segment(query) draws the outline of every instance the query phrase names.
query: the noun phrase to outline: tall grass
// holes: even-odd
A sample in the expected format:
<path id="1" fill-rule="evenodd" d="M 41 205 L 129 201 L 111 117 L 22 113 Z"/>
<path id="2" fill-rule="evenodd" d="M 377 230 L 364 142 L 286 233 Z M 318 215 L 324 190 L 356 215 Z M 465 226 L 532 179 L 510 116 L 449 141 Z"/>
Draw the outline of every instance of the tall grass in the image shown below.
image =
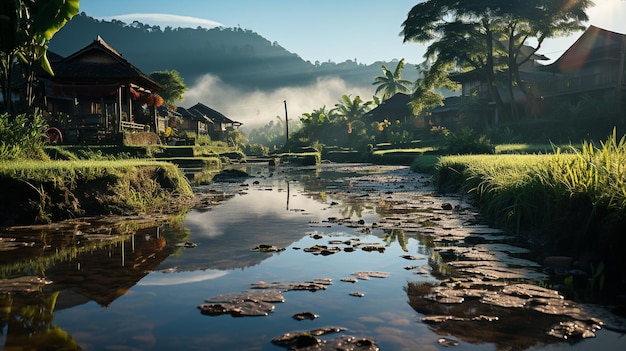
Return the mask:
<path id="1" fill-rule="evenodd" d="M 580 150 L 573 148 L 566 154 L 557 148 L 553 154 L 529 155 L 487 155 L 445 156 L 440 159 L 436 167 L 435 179 L 441 190 L 460 190 L 475 195 L 482 213 L 493 223 L 518 230 L 543 228 L 559 218 L 566 218 L 572 214 L 580 215 L 580 209 L 586 209 L 588 217 L 586 223 L 590 223 L 597 213 L 609 213 L 613 216 L 623 217 L 626 213 L 626 139 L 618 140 L 615 132 L 597 148 L 593 143 L 584 142 Z"/>

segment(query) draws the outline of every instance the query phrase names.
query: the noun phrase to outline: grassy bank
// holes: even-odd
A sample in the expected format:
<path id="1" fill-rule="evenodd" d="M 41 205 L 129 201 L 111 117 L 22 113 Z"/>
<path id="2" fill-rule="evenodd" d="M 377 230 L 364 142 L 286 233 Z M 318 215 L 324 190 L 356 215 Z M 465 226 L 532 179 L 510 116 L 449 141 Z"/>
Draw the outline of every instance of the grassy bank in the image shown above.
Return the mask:
<path id="1" fill-rule="evenodd" d="M 441 192 L 461 192 L 473 197 L 481 213 L 490 224 L 508 229 L 540 243 L 544 255 L 564 255 L 587 261 L 587 266 L 602 264 L 617 270 L 626 265 L 623 251 L 626 247 L 626 234 L 622 231 L 626 223 L 626 139 L 617 140 L 615 133 L 598 146 L 585 142 L 580 149 L 571 149 L 566 153 L 557 150 L 553 154 L 444 156 L 439 159 L 434 172 L 435 181 Z M 625 277 L 622 271 L 618 276 Z M 618 280 L 617 284 L 626 284 Z"/>
<path id="2" fill-rule="evenodd" d="M 109 214 L 130 214 L 173 211 L 193 196 L 189 183 L 179 169 L 171 163 L 148 160 L 75 160 L 73 161 L 0 161 L 0 185 L 4 189 L 0 194 L 0 224 L 25 224 L 46 222 L 82 216 Z"/>

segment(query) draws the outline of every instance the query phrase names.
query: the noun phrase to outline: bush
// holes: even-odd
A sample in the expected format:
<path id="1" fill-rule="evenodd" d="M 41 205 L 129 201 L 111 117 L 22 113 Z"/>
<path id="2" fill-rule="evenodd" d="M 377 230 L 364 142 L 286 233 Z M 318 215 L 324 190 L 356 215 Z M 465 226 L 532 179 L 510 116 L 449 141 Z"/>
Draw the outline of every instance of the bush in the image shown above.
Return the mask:
<path id="1" fill-rule="evenodd" d="M 269 147 L 265 146 L 261 144 L 248 144 L 245 149 L 245 153 L 248 155 L 257 156 L 267 156 L 269 153 Z"/>
<path id="2" fill-rule="evenodd" d="M 43 146 L 46 136 L 45 132 L 48 127 L 47 123 L 43 117 L 39 115 L 34 116 L 32 119 L 23 114 L 13 117 L 8 114 L 0 115 L 0 160 L 27 159 L 48 159 L 43 149 Z"/>
<path id="3" fill-rule="evenodd" d="M 458 134 L 450 133 L 446 136 L 445 151 L 449 154 L 495 154 L 495 147 L 485 135 L 476 136 L 472 129 L 464 129 Z"/>

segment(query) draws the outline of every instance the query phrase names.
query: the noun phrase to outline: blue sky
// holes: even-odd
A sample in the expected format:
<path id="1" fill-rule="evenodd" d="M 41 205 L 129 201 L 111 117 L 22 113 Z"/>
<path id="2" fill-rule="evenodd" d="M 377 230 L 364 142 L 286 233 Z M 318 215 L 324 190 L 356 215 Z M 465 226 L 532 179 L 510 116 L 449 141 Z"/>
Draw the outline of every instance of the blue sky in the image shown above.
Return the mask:
<path id="1" fill-rule="evenodd" d="M 215 23 L 228 27 L 239 27 L 251 30 L 309 61 L 327 61 L 342 62 L 349 59 L 368 64 L 381 60 L 387 61 L 404 58 L 409 62 L 418 63 L 422 61 L 424 46 L 414 43 L 403 43 L 400 35 L 401 25 L 410 9 L 419 1 L 413 0 L 203 0 L 80 0 L 80 10 L 91 17 L 100 18 L 133 14 L 121 19 L 129 23 L 136 19 L 144 23 L 162 25 L 162 18 L 141 16 L 136 14 L 150 14 L 186 16 L 188 21 L 192 18 L 204 19 L 204 23 L 190 21 L 190 28 Z M 626 0 L 595 0 L 596 5 L 588 12 L 591 19 L 589 23 L 605 29 L 626 33 Z M 580 34 L 568 38 L 548 41 L 541 52 L 555 60 Z M 183 24 L 170 18 L 165 21 L 175 27 Z"/>

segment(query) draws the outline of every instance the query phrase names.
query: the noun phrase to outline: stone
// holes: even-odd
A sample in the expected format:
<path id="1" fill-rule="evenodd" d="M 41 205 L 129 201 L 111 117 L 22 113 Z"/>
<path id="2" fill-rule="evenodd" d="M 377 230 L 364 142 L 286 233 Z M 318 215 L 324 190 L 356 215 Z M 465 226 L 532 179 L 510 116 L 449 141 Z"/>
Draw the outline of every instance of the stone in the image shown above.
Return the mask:
<path id="1" fill-rule="evenodd" d="M 293 315 L 292 317 L 297 320 L 313 320 L 318 318 L 320 316 L 311 312 L 301 312 L 303 313 L 298 313 Z"/>
<path id="2" fill-rule="evenodd" d="M 253 316 L 266 316 L 276 308 L 272 303 L 279 302 L 284 302 L 284 298 L 281 292 L 277 290 L 256 291 L 251 290 L 233 294 L 222 294 L 205 300 L 206 304 L 199 305 L 198 308 L 203 315 L 216 316 L 225 314 L 229 314 L 234 317 Z"/>
<path id="3" fill-rule="evenodd" d="M 285 248 L 283 248 L 268 244 L 260 244 L 253 248 L 252 251 L 268 253 L 275 252 L 280 252 L 285 250 Z"/>

